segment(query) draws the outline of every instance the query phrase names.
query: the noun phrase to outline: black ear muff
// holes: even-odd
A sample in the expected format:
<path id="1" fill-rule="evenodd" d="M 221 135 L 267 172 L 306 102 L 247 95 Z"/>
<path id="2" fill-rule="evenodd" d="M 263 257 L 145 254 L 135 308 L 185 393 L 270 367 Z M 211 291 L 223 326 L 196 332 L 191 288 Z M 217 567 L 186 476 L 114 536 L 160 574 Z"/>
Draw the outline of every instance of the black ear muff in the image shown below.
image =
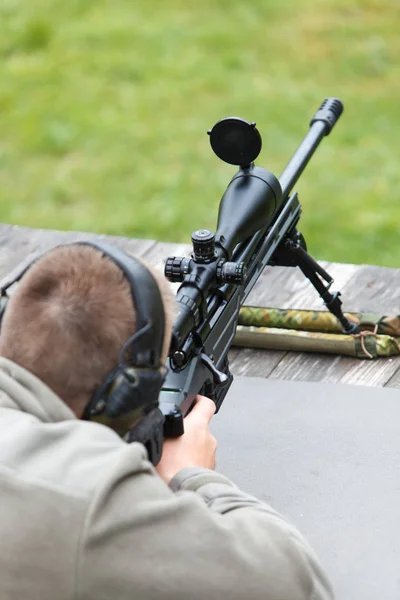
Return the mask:
<path id="1" fill-rule="evenodd" d="M 164 415 L 158 407 L 149 412 L 136 426 L 128 435 L 127 441 L 130 443 L 135 442 L 141 442 L 146 448 L 150 459 L 154 465 L 157 465 L 161 457 L 164 437 L 163 433 L 164 423 Z"/>
<path id="2" fill-rule="evenodd" d="M 99 422 L 109 426 L 123 437 L 127 437 L 130 442 L 139 441 L 145 445 L 153 464 L 157 464 L 161 456 L 164 418 L 158 407 L 158 398 L 165 376 L 165 368 L 162 362 L 162 354 L 165 332 L 165 321 L 164 308 L 159 287 L 151 273 L 141 262 L 111 246 L 86 242 L 78 242 L 98 249 L 120 267 L 129 283 L 133 302 L 136 309 L 136 332 L 124 345 L 121 350 L 119 363 L 109 374 L 103 384 L 98 387 L 87 406 L 83 418 Z"/>
<path id="3" fill-rule="evenodd" d="M 103 384 L 97 388 L 85 410 L 83 418 L 87 420 L 93 420 L 109 426 L 123 437 L 145 416 L 158 406 L 158 396 L 164 380 L 163 372 L 159 369 L 151 369 L 128 367 L 121 365 L 112 370 Z"/>
<path id="4" fill-rule="evenodd" d="M 159 461 L 162 453 L 164 416 L 158 407 L 158 396 L 164 380 L 162 373 L 153 369 L 137 369 L 129 367 L 122 371 L 117 367 L 96 391 L 87 407 L 83 418 L 96 421 L 110 427 L 129 442 L 141 442 L 146 448 L 151 461 L 155 466 Z"/>

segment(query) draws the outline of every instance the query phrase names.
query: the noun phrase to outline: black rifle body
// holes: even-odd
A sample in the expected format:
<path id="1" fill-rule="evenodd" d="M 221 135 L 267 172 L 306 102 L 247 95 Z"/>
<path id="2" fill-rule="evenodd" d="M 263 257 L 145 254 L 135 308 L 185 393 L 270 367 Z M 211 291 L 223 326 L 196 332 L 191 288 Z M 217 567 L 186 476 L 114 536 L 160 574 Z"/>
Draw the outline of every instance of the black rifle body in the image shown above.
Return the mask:
<path id="1" fill-rule="evenodd" d="M 175 437 L 183 432 L 182 418 L 190 409 L 197 394 L 201 393 L 213 399 L 218 411 L 234 378 L 229 370 L 228 353 L 235 335 L 240 308 L 267 265 L 285 264 L 276 259 L 285 242 L 297 235 L 297 239 L 302 239 L 296 228 L 301 212 L 301 207 L 296 193 L 292 193 L 292 189 L 323 137 L 328 134 L 342 111 L 341 102 L 335 99 L 330 99 L 326 110 L 323 105 L 312 120 L 310 129 L 285 169 L 279 180 L 269 172 L 252 164 L 239 170 L 231 181 L 221 202 L 215 244 L 215 258 L 208 261 L 198 261 L 191 259 L 173 259 L 184 261 L 183 270 L 186 274 L 177 294 L 179 313 L 174 326 L 170 355 L 167 361 L 167 376 L 160 395 L 160 407 L 165 417 L 165 437 Z M 224 261 L 241 265 L 247 272 L 242 284 L 224 283 L 216 278 L 216 271 Z"/>

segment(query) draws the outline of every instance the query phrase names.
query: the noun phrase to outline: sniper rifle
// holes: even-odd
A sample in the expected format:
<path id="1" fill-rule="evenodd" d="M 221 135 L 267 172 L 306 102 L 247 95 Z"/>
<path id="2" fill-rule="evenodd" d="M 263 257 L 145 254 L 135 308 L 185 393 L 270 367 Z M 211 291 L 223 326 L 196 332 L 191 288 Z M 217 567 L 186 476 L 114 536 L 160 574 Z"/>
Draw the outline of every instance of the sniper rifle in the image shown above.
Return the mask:
<path id="1" fill-rule="evenodd" d="M 183 433 L 183 418 L 189 411 L 198 393 L 212 398 L 218 411 L 234 378 L 229 368 L 228 353 L 235 335 L 239 310 L 267 265 L 298 266 L 318 292 L 327 308 L 340 322 L 345 333 L 354 334 L 359 332 L 358 326 L 348 321 L 341 310 L 340 292 L 329 292 L 333 279 L 308 253 L 304 238 L 297 228 L 301 213 L 298 194 L 292 190 L 323 137 L 329 134 L 343 111 L 343 105 L 339 99 L 327 97 L 311 121 L 310 129 L 279 178 L 267 170 L 254 164 L 263 144 L 255 123 L 233 117 L 222 119 L 208 132 L 212 149 L 221 160 L 240 167 L 229 184 L 220 202 L 216 234 L 203 228 L 192 234 L 193 254 L 189 257 L 168 257 L 165 266 L 165 275 L 170 282 L 182 282 L 176 296 L 179 312 L 174 324 L 165 380 L 159 399 L 160 408 L 164 416 L 164 437 L 177 437 Z"/>

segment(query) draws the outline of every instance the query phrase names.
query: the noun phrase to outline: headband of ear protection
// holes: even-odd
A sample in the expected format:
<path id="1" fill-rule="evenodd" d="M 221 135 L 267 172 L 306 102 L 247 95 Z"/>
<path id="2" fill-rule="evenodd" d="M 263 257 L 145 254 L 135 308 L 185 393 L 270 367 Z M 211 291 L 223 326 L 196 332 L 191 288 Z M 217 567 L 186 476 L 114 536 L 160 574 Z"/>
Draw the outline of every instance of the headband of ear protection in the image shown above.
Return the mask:
<path id="1" fill-rule="evenodd" d="M 84 241 L 66 245 L 84 245 L 93 247 L 112 260 L 121 270 L 129 283 L 133 303 L 136 309 L 136 331 L 121 349 L 118 363 L 107 376 L 105 380 L 95 391 L 84 411 L 83 419 L 96 421 L 109 426 L 122 436 L 129 434 L 129 442 L 138 441 L 146 445 L 152 464 L 157 464 L 161 456 L 163 437 L 163 424 L 164 418 L 158 406 L 158 396 L 164 380 L 164 367 L 161 363 L 165 332 L 165 320 L 163 303 L 158 285 L 149 270 L 139 261 L 120 250 L 107 244 Z M 10 281 L 0 289 L 0 325 L 6 308 L 8 298 L 7 291 L 14 283 L 18 282 L 34 263 L 42 257 L 39 256 L 26 266 Z"/>

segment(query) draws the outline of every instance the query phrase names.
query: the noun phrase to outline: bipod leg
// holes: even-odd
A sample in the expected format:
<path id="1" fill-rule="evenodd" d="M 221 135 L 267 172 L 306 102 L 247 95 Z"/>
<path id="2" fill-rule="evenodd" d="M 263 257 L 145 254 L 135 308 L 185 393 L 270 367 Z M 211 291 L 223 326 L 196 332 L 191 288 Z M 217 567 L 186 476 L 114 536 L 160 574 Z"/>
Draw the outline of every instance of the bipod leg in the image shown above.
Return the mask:
<path id="1" fill-rule="evenodd" d="M 303 273 L 310 281 L 319 294 L 328 310 L 339 320 L 343 327 L 345 333 L 350 334 L 356 334 L 360 332 L 359 328 L 355 323 L 351 323 L 344 315 L 341 307 L 342 303 L 340 299 L 340 292 L 329 293 L 329 288 L 333 281 L 332 277 L 307 253 L 305 249 L 298 243 L 289 238 L 285 244 L 286 249 L 288 250 L 294 263 L 300 268 Z M 328 283 L 326 287 L 320 277 Z"/>

